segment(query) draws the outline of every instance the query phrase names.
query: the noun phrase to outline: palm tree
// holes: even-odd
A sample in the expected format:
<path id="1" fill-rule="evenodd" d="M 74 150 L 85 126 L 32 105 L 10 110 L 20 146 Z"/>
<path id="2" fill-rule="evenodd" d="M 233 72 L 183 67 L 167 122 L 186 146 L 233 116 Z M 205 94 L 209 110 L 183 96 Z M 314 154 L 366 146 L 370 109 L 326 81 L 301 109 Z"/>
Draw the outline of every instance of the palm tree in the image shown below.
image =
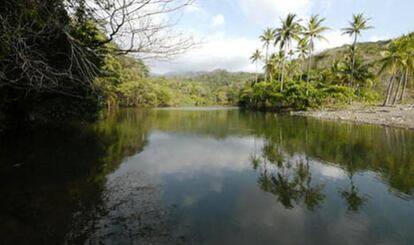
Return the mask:
<path id="1" fill-rule="evenodd" d="M 361 35 L 362 31 L 367 30 L 373 28 L 373 27 L 368 25 L 368 20 L 369 22 L 370 18 L 366 18 L 365 19 L 364 14 L 360 13 L 360 14 L 353 15 L 353 20 L 349 23 L 349 27 L 343 28 L 343 35 L 347 35 L 355 37 L 352 46 L 352 72 L 353 70 L 354 72 L 355 60 L 356 51 L 357 37 Z M 354 78 L 353 73 L 351 75 L 350 86 L 352 86 Z"/>
<path id="2" fill-rule="evenodd" d="M 304 37 L 308 39 L 309 41 L 309 50 L 310 54 L 308 64 L 308 69 L 307 82 L 309 82 L 310 72 L 312 65 L 312 57 L 315 47 L 315 40 L 323 40 L 327 41 L 325 37 L 321 34 L 324 32 L 328 30 L 329 30 L 329 28 L 322 25 L 325 20 L 325 18 L 320 18 L 319 15 L 312 15 L 310 19 L 307 24 L 303 33 Z"/>
<path id="3" fill-rule="evenodd" d="M 260 50 L 258 49 L 257 48 L 250 58 L 251 62 L 254 63 L 255 63 L 256 67 L 256 84 L 258 81 L 258 63 L 262 58 L 262 54 Z"/>
<path id="4" fill-rule="evenodd" d="M 300 24 L 300 20 L 297 20 L 297 15 L 295 14 L 287 14 L 289 15 L 285 18 L 287 19 L 281 20 L 282 25 L 281 27 L 276 29 L 276 32 L 275 45 L 279 44 L 280 50 L 284 50 L 286 55 L 287 54 L 288 54 L 291 48 L 292 42 L 294 40 L 299 40 L 300 36 L 300 33 L 302 28 Z M 284 73 L 284 65 L 282 65 L 281 82 L 281 86 L 280 90 L 283 91 Z"/>
<path id="5" fill-rule="evenodd" d="M 403 76 L 404 80 L 404 82 L 402 86 L 402 90 L 399 98 L 399 102 L 402 102 L 408 82 L 409 78 L 409 76 L 414 69 L 414 59 L 411 57 L 414 57 L 414 34 L 410 34 L 410 35 L 403 37 L 404 52 L 403 57 L 404 72 Z"/>
<path id="6" fill-rule="evenodd" d="M 259 38 L 263 42 L 263 46 L 265 49 L 265 64 L 267 65 L 269 61 L 269 47 L 270 45 L 273 41 L 275 37 L 275 30 L 271 28 L 267 28 Z M 267 72 L 265 72 L 265 81 L 267 81 Z"/>
<path id="7" fill-rule="evenodd" d="M 385 53 L 383 59 L 381 60 L 382 66 L 380 73 L 384 72 L 385 71 L 389 71 L 391 75 L 388 84 L 385 100 L 383 104 L 383 106 L 385 106 L 390 102 L 391 98 L 392 92 L 394 89 L 394 80 L 396 76 L 398 69 L 402 62 L 402 48 L 401 41 L 399 40 L 395 40 L 397 41 L 393 41 L 389 46 L 388 49 Z"/>

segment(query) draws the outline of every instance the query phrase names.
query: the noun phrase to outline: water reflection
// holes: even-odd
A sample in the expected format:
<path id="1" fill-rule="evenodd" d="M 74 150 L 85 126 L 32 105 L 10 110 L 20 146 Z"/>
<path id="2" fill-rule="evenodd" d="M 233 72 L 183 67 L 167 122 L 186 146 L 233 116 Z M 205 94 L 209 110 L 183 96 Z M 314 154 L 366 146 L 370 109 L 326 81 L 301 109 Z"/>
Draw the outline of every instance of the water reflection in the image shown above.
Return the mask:
<path id="1" fill-rule="evenodd" d="M 233 110 L 125 110 L 116 113 L 93 125 L 56 125 L 3 136 L 0 143 L 0 238 L 6 244 L 264 244 L 285 243 L 294 244 L 333 243 L 344 244 L 389 243 L 413 243 L 414 237 L 410 229 L 414 224 L 414 205 L 413 201 L 414 179 L 414 134 L 409 131 L 363 125 L 356 125 Z M 345 238 L 338 242 L 337 234 Z"/>
<path id="2" fill-rule="evenodd" d="M 261 189 L 267 192 L 274 194 L 279 202 L 282 203 L 284 207 L 289 209 L 293 208 L 295 203 L 303 202 L 309 210 L 312 210 L 323 202 L 326 196 L 322 193 L 323 185 L 319 184 L 312 184 L 312 175 L 309 164 L 308 159 L 297 159 L 279 160 L 275 162 L 271 161 L 272 157 L 265 156 L 261 165 L 258 179 L 258 183 Z M 257 159 L 254 159 L 252 164 L 253 164 L 257 170 Z"/>
<path id="3" fill-rule="evenodd" d="M 354 175 L 350 174 L 349 175 L 350 188 L 340 191 L 340 193 L 348 205 L 348 210 L 353 211 L 358 211 L 361 207 L 368 199 L 357 192 L 359 192 L 359 191 L 353 180 L 353 176 Z"/>

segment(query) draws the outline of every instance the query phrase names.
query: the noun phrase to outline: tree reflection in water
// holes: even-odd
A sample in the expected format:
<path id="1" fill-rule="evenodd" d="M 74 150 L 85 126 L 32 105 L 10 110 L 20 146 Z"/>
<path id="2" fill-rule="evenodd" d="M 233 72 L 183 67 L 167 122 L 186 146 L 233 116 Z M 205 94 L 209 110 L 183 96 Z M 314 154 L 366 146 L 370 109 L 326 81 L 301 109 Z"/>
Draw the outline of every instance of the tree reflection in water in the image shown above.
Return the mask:
<path id="1" fill-rule="evenodd" d="M 296 157 L 288 158 L 276 144 L 268 143 L 264 145 L 261 158 L 252 158 L 252 164 L 259 173 L 258 182 L 261 189 L 276 196 L 278 201 L 286 208 L 290 209 L 301 202 L 310 210 L 312 210 L 323 203 L 325 196 L 322 192 L 323 190 L 323 184 L 312 184 L 312 175 L 309 163 L 309 159 L 306 157 Z"/>
<path id="2" fill-rule="evenodd" d="M 361 194 L 358 193 L 359 190 L 357 186 L 355 185 L 354 180 L 354 174 L 353 170 L 349 170 L 348 176 L 350 185 L 350 189 L 344 189 L 340 191 L 341 197 L 346 201 L 348 208 L 349 212 L 350 211 L 358 212 L 360 209 L 368 200 L 366 197 Z"/>

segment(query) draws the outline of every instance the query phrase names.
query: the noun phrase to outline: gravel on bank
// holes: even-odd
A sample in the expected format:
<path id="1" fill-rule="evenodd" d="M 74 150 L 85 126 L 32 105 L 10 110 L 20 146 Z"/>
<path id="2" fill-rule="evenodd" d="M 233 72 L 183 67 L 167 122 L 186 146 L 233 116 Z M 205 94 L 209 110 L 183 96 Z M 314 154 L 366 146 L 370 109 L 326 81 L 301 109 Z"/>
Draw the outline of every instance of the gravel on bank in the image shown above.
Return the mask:
<path id="1" fill-rule="evenodd" d="M 373 124 L 394 127 L 409 129 L 414 130 L 414 105 L 403 105 L 401 106 L 386 107 L 378 106 L 352 106 L 348 108 L 340 109 L 325 109 L 313 111 L 308 111 L 292 112 L 292 115 L 311 117 L 330 120 L 337 120 Z"/>

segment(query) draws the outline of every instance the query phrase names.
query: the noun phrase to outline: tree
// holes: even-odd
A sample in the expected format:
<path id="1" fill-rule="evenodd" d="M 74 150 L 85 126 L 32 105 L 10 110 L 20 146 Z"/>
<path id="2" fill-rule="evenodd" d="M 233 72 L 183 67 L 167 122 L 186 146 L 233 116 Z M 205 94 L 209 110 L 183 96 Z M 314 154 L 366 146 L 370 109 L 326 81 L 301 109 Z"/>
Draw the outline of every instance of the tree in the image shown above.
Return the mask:
<path id="1" fill-rule="evenodd" d="M 365 18 L 363 14 L 359 14 L 353 15 L 353 20 L 349 22 L 349 27 L 343 28 L 343 35 L 348 35 L 352 37 L 353 36 L 354 38 L 353 43 L 351 47 L 352 55 L 352 71 L 350 83 L 349 85 L 351 86 L 353 85 L 354 75 L 355 60 L 356 50 L 357 38 L 361 35 L 364 30 L 372 29 L 373 27 L 368 25 L 368 20 L 369 22 L 370 18 Z"/>
<path id="2" fill-rule="evenodd" d="M 300 24 L 300 20 L 297 20 L 297 15 L 295 14 L 288 14 L 288 16 L 283 20 L 282 18 L 281 22 L 282 26 L 276 29 L 276 32 L 275 45 L 279 44 L 280 50 L 284 50 L 286 54 L 288 54 L 291 48 L 293 39 L 294 40 L 299 40 L 300 36 L 300 33 L 302 28 Z M 280 92 L 281 91 L 283 91 L 284 73 L 284 65 L 282 65 L 281 78 L 280 82 L 281 82 Z"/>
<path id="3" fill-rule="evenodd" d="M 254 63 L 255 63 L 256 67 L 256 84 L 258 81 L 258 62 L 262 59 L 262 55 L 259 49 L 256 49 L 255 51 L 250 58 L 251 62 Z"/>
<path id="4" fill-rule="evenodd" d="M 409 78 L 410 73 L 414 68 L 414 62 L 412 58 L 414 54 L 413 35 L 404 36 L 392 42 L 384 53 L 384 57 L 381 61 L 383 65 L 381 71 L 389 71 L 391 75 L 388 85 L 385 99 L 383 104 L 384 106 L 390 103 L 394 104 L 402 101 Z M 398 82 L 395 88 L 395 80 L 398 79 Z"/>
<path id="5" fill-rule="evenodd" d="M 263 45 L 265 49 L 265 64 L 267 65 L 269 61 L 269 47 L 270 45 L 273 41 L 275 37 L 275 30 L 271 28 L 267 28 L 260 37 L 260 41 L 263 42 Z M 268 74 L 266 69 L 265 74 L 265 81 L 267 81 Z"/>
<path id="6" fill-rule="evenodd" d="M 98 45 L 102 38 L 101 33 L 93 21 L 84 16 L 84 9 L 81 4 L 71 12 L 66 9 L 65 1 L 48 0 L 40 1 L 17 0 L 8 2 L 0 5 L 0 92 L 0 109 L 7 117 L 7 121 L 17 121 L 21 123 L 35 120 L 40 121 L 52 118 L 56 119 L 85 117 L 85 115 L 95 114 L 98 109 L 100 95 L 95 86 L 94 79 L 99 75 L 106 53 L 105 46 Z"/>
<path id="7" fill-rule="evenodd" d="M 141 59 L 163 59 L 183 53 L 194 45 L 194 41 L 192 37 L 178 31 L 174 28 L 178 20 L 174 19 L 173 14 L 192 4 L 195 0 L 124 0 L 120 1 L 116 0 L 96 0 L 92 1 L 82 0 L 66 0 L 70 2 L 69 8 L 77 8 L 81 5 L 85 5 L 85 14 L 94 21 L 104 33 L 106 37 L 98 44 L 102 45 L 110 43 L 115 43 L 116 45 L 112 47 L 112 51 L 121 54 L 133 53 Z"/>
<path id="8" fill-rule="evenodd" d="M 326 38 L 321 34 L 324 32 L 328 30 L 330 28 L 323 26 L 323 22 L 325 21 L 325 18 L 320 18 L 319 15 L 312 15 L 310 19 L 307 24 L 303 33 L 304 37 L 308 39 L 309 41 L 309 54 L 310 52 L 308 63 L 308 69 L 307 82 L 309 81 L 311 66 L 312 68 L 312 58 L 315 47 L 315 40 L 326 40 Z"/>
<path id="9" fill-rule="evenodd" d="M 394 89 L 394 81 L 396 77 L 399 68 L 402 64 L 403 60 L 402 55 L 403 50 L 403 46 L 401 40 L 396 40 L 391 43 L 388 48 L 387 51 L 384 52 L 384 56 L 382 60 L 381 59 L 382 67 L 379 73 L 383 73 L 385 71 L 389 71 L 391 75 L 390 76 L 383 106 L 386 106 L 391 100 L 392 92 Z"/>
<path id="10" fill-rule="evenodd" d="M 121 1 L 111 0 L 46 0 L 42 1 L 22 0 L 14 0 L 0 5 L 0 114 L 14 114 L 19 117 L 16 121 L 58 119 L 95 114 L 99 110 L 105 93 L 101 90 L 102 86 L 97 86 L 95 79 L 105 75 L 105 64 L 107 55 L 121 55 L 132 53 L 139 58 L 167 58 L 185 51 L 194 44 L 191 38 L 174 31 L 174 21 L 166 17 L 189 5 L 193 0 L 125 0 Z"/>
<path id="11" fill-rule="evenodd" d="M 405 36 L 402 38 L 404 43 L 404 52 L 403 59 L 404 73 L 403 77 L 404 77 L 401 94 L 398 100 L 400 103 L 403 100 L 407 85 L 409 80 L 409 76 L 414 70 L 414 58 L 413 60 L 414 54 L 414 34 L 409 34 L 411 35 Z"/>

